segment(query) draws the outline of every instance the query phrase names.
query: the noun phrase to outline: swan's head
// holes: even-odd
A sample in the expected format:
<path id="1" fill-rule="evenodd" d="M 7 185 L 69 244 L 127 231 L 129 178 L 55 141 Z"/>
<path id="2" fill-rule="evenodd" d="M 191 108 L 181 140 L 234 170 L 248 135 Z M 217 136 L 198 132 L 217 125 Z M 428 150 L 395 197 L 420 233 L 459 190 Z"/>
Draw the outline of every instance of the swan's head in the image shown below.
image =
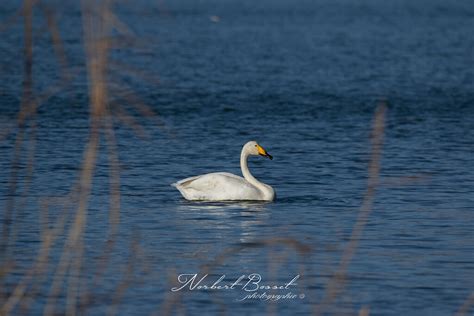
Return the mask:
<path id="1" fill-rule="evenodd" d="M 262 147 L 255 141 L 251 141 L 245 144 L 243 149 L 249 153 L 251 155 L 258 155 L 269 158 L 271 160 L 274 158 L 269 154 L 268 154 L 266 150 Z"/>

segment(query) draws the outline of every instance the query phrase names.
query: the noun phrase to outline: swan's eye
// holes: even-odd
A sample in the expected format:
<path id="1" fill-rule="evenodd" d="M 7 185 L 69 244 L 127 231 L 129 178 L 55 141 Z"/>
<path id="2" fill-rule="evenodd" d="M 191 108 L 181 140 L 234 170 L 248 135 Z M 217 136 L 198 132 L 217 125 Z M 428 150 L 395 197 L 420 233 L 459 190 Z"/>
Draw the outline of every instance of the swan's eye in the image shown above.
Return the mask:
<path id="1" fill-rule="evenodd" d="M 258 147 L 258 145 L 255 145 L 255 147 Z"/>

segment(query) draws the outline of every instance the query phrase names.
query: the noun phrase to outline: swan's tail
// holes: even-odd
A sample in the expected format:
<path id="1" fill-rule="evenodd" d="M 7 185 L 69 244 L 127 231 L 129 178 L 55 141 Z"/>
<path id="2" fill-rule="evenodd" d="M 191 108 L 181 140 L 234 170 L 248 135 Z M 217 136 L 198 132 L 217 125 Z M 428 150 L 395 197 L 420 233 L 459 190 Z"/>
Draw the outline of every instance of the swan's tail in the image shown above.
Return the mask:
<path id="1" fill-rule="evenodd" d="M 182 185 L 181 181 L 174 183 L 171 184 L 171 186 L 176 188 L 181 194 L 184 198 L 188 200 L 192 200 L 192 197 L 190 197 L 185 189 Z"/>

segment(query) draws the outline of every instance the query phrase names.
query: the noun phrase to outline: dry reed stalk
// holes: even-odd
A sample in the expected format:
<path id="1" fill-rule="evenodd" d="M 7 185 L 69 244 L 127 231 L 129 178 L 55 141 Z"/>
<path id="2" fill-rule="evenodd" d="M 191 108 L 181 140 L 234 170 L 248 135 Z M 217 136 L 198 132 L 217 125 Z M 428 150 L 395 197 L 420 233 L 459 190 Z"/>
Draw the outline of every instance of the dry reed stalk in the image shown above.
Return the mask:
<path id="1" fill-rule="evenodd" d="M 18 303 L 21 302 L 24 297 L 30 282 L 35 281 L 37 282 L 34 284 L 39 284 L 40 280 L 36 280 L 37 277 L 44 278 L 43 274 L 46 270 L 50 251 L 55 241 L 62 233 L 64 229 L 66 220 L 66 213 L 64 211 L 51 229 L 45 227 L 42 231 L 41 236 L 41 247 L 33 265 L 23 276 L 19 283 L 17 284 L 12 293 L 8 298 L 0 310 L 0 315 L 8 315 Z M 29 290 L 30 292 L 29 299 L 37 292 L 34 288 Z M 25 305 L 22 309 L 23 313 L 25 313 L 29 306 Z M 22 301 L 26 303 L 26 300 Z"/>
<path id="2" fill-rule="evenodd" d="M 117 96 L 117 99 L 131 106 L 139 112 L 141 116 L 145 117 L 151 120 L 170 138 L 175 139 L 176 135 L 175 131 L 166 124 L 152 108 L 150 105 L 145 103 L 126 83 L 121 83 L 115 82 L 111 85 L 117 90 L 114 90 L 114 95 Z M 111 103 L 115 106 L 118 105 L 124 105 L 116 101 Z M 128 125 L 135 129 L 137 129 L 138 126 Z M 128 120 L 125 116 L 126 121 L 125 122 L 127 126 Z"/>
<path id="3" fill-rule="evenodd" d="M 101 120 L 104 116 L 106 105 L 107 95 L 105 75 L 106 67 L 107 44 L 99 37 L 108 28 L 89 12 L 88 2 L 82 0 L 82 8 L 83 30 L 86 55 L 88 79 L 90 86 L 89 90 L 91 123 L 88 143 L 84 151 L 82 169 L 79 182 L 79 200 L 73 224 L 69 231 L 61 257 L 54 276 L 47 303 L 44 309 L 44 314 L 52 314 L 55 310 L 56 300 L 62 284 L 68 270 L 69 274 L 66 303 L 66 312 L 75 316 L 77 306 L 78 286 L 78 280 L 82 266 L 83 254 L 83 234 L 87 220 L 87 214 L 88 204 L 92 188 L 92 180 L 98 153 Z M 101 9 L 106 9 L 109 3 L 103 1 Z M 72 266 L 72 259 L 76 260 Z"/>
<path id="4" fill-rule="evenodd" d="M 114 117 L 118 120 L 123 123 L 123 125 L 130 127 L 135 133 L 139 137 L 143 138 L 147 137 L 147 134 L 145 130 L 139 123 L 134 116 L 128 114 L 122 105 L 116 102 L 114 102 L 108 105 L 110 106 L 114 114 Z"/>
<path id="5" fill-rule="evenodd" d="M 472 306 L 474 305 L 474 292 L 471 292 L 469 296 L 467 297 L 465 301 L 459 309 L 454 316 L 463 316 L 467 314 Z"/>
<path id="6" fill-rule="evenodd" d="M 74 252 L 82 255 L 82 235 L 85 227 L 87 216 L 87 206 L 90 195 L 92 184 L 92 177 L 97 153 L 98 141 L 98 131 L 93 127 L 84 155 L 82 171 L 80 177 L 79 201 L 73 224 L 69 231 L 59 263 L 58 263 L 48 297 L 47 304 L 44 309 L 44 314 L 48 315 L 54 313 L 56 298 L 59 293 L 62 283 L 67 271 L 70 267 Z M 69 297 L 67 309 L 69 312 L 73 312 L 71 304 L 75 303 L 75 298 Z M 71 295 L 75 293 L 73 288 L 67 292 Z M 75 266 L 77 270 L 81 266 Z M 79 256 L 78 261 L 83 259 Z"/>
<path id="7" fill-rule="evenodd" d="M 110 1 L 103 1 L 98 4 L 98 12 L 89 12 L 90 4 L 83 0 L 82 5 L 83 30 L 85 39 L 85 46 L 88 74 L 89 88 L 91 123 L 91 132 L 89 144 L 84 162 L 83 172 L 81 175 L 81 181 L 82 193 L 80 199 L 79 206 L 76 213 L 76 220 L 72 232 L 70 233 L 71 241 L 71 245 L 74 250 L 76 257 L 75 264 L 70 272 L 67 293 L 66 310 L 69 315 L 75 315 L 77 307 L 78 287 L 78 282 L 81 272 L 83 257 L 83 233 L 85 229 L 87 215 L 88 201 L 91 193 L 93 172 L 98 151 L 99 134 L 103 120 L 106 114 L 106 107 L 108 95 L 107 89 L 106 78 L 108 51 L 108 42 L 101 37 L 105 34 L 110 34 L 109 18 L 101 19 L 96 16 L 102 12 L 107 18 L 110 5 Z"/>
<path id="8" fill-rule="evenodd" d="M 63 43 L 57 23 L 54 12 L 51 8 L 41 3 L 40 7 L 45 17 L 48 30 L 51 35 L 51 38 L 56 58 L 59 61 L 62 78 L 63 81 L 68 81 L 71 79 L 71 75 L 69 71 L 68 62 L 65 50 Z"/>
<path id="9" fill-rule="evenodd" d="M 425 182 L 429 181 L 432 175 L 428 173 L 418 173 L 420 174 L 409 175 L 411 176 L 389 177 L 385 177 L 379 181 L 379 187 L 392 187 L 408 185 L 413 184 L 425 183 Z"/>
<path id="10" fill-rule="evenodd" d="M 32 102 L 33 80 L 32 72 L 33 58 L 32 18 L 33 0 L 25 0 L 23 9 L 24 21 L 24 75 L 23 90 L 20 111 L 18 117 L 18 132 L 15 139 L 14 151 L 8 189 L 5 211 L 2 228 L 2 236 L 0 242 L 0 264 L 5 265 L 8 257 L 8 247 L 11 242 L 11 230 L 15 207 L 15 199 L 18 183 L 19 164 L 21 157 L 21 151 L 26 132 L 25 127 L 25 121 L 30 115 L 36 111 L 36 103 Z M 33 169 L 28 166 L 29 171 Z M 27 160 L 32 161 L 31 158 Z M 30 157 L 32 155 L 30 151 Z"/>
<path id="11" fill-rule="evenodd" d="M 141 247 L 140 249 L 138 238 L 135 237 L 131 239 L 130 252 L 131 254 L 126 265 L 124 275 L 122 279 L 119 283 L 116 289 L 111 298 L 111 301 L 108 307 L 106 314 L 110 316 L 117 314 L 119 304 L 123 297 L 126 291 L 132 283 L 136 282 L 133 273 L 137 270 L 136 265 L 140 261 L 136 259 L 142 257 L 141 251 L 142 253 Z"/>
<path id="12" fill-rule="evenodd" d="M 21 16 L 24 16 L 26 11 L 30 10 L 30 8 L 37 4 L 40 0 L 34 0 L 26 1 L 24 0 L 21 7 L 13 14 L 0 24 L 0 33 L 5 31 L 15 23 L 16 23 Z"/>
<path id="13" fill-rule="evenodd" d="M 160 79 L 155 76 L 155 75 L 148 72 L 142 69 L 139 69 L 135 67 L 126 64 L 117 60 L 111 60 L 109 64 L 113 67 L 111 69 L 113 73 L 120 74 L 127 73 L 127 75 L 135 77 L 143 80 L 148 83 L 150 83 L 154 85 L 159 85 L 161 84 Z"/>
<path id="14" fill-rule="evenodd" d="M 365 306 L 361 308 L 360 309 L 358 315 L 359 316 L 369 316 L 370 314 L 370 308 L 366 306 Z"/>
<path id="15" fill-rule="evenodd" d="M 375 196 L 376 189 L 379 184 L 380 165 L 382 150 L 385 121 L 386 105 L 383 103 L 377 107 L 375 114 L 371 138 L 372 151 L 371 149 L 371 157 L 368 168 L 368 180 L 367 187 L 360 210 L 349 241 L 341 257 L 338 268 L 326 286 L 323 298 L 319 304 L 314 306 L 313 314 L 318 315 L 322 315 L 335 299 L 339 293 L 343 290 L 347 275 L 347 271 L 358 246 L 359 241 L 366 225 L 370 214 L 372 210 L 373 203 Z"/>
<path id="16" fill-rule="evenodd" d="M 64 197 L 56 198 L 46 198 L 42 200 L 40 211 L 41 243 L 41 248 L 42 250 L 37 257 L 36 262 L 39 266 L 33 266 L 33 272 L 32 283 L 28 291 L 28 296 L 26 296 L 20 300 L 20 310 L 21 314 L 26 314 L 30 307 L 30 303 L 36 298 L 40 291 L 40 287 L 47 278 L 47 269 L 49 266 L 49 254 L 53 245 L 57 240 L 59 241 L 66 228 L 66 223 L 70 217 L 73 206 L 77 200 L 78 189 L 74 187 L 69 194 Z M 55 205 L 60 205 L 63 211 L 58 218 L 52 228 L 47 227 L 49 226 L 47 217 L 48 215 L 47 211 L 50 204 Z"/>

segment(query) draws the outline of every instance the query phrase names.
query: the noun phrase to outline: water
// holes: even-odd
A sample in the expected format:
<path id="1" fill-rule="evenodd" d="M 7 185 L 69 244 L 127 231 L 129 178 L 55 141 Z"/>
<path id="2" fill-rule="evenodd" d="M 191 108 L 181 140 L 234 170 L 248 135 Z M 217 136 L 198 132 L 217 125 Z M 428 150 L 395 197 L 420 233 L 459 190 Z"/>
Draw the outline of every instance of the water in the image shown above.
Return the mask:
<path id="1" fill-rule="evenodd" d="M 86 310 L 91 314 L 103 314 L 112 301 L 106 294 L 114 293 L 124 276 L 130 257 L 137 259 L 133 280 L 120 300 L 120 315 L 162 313 L 166 302 L 178 296 L 186 313 L 261 314 L 272 309 L 280 314 L 305 315 L 322 299 L 325 285 L 334 272 L 356 220 L 367 184 L 371 126 L 375 107 L 381 98 L 389 103 L 380 175 L 386 180 L 417 175 L 417 181 L 387 185 L 377 190 L 373 209 L 348 272 L 349 283 L 328 310 L 351 315 L 368 306 L 373 315 L 443 315 L 456 313 L 474 287 L 474 163 L 473 46 L 474 6 L 470 1 L 322 1 L 242 1 L 177 1 L 154 4 L 142 1 L 117 5 L 117 14 L 133 31 L 138 42 L 113 51 L 111 59 L 159 77 L 159 84 L 119 68 L 108 79 L 119 84 L 110 88 L 114 100 L 129 89 L 155 110 L 160 118 L 137 118 L 147 136 L 139 139 L 132 128 L 116 124 L 121 177 L 121 208 L 119 237 L 102 285 L 91 290 L 99 298 Z M 58 4 L 58 21 L 69 64 L 80 69 L 76 79 L 38 108 L 34 173 L 26 202 L 15 217 L 20 228 L 11 254 L 21 271 L 32 263 L 39 247 L 39 204 L 48 197 L 64 197 L 76 182 L 88 133 L 88 101 L 79 6 Z M 275 160 L 251 159 L 250 168 L 256 177 L 276 188 L 277 200 L 272 203 L 188 203 L 169 184 L 186 177 L 219 170 L 239 174 L 239 157 L 242 144 L 255 139 L 273 155 Z M 179 273 L 196 273 L 222 253 L 238 247 L 210 272 L 209 283 L 225 273 L 227 283 L 250 273 L 262 274 L 263 282 L 282 284 L 299 274 L 298 286 L 291 289 L 298 297 L 273 304 L 258 300 L 237 301 L 247 294 L 242 290 L 191 291 L 171 292 Z M 90 285 L 107 236 L 109 199 L 107 147 L 102 137 L 84 238 L 85 254 L 81 281 Z M 2 130 L 12 126 L 20 105 L 22 76 L 22 24 L 18 21 L 1 34 L 0 107 Z M 34 88 L 39 94 L 61 77 L 40 9 L 35 9 Z M 2 206 L 6 205 L 16 129 L 1 142 L 0 170 Z M 37 297 L 30 313 L 41 313 L 56 265 L 50 265 L 40 288 L 46 293 Z M 290 245 L 262 246 L 258 243 L 285 237 L 310 247 L 310 252 L 299 253 Z M 26 152 L 21 160 L 17 196 L 22 196 L 26 182 Z M 6 1 L 0 8 L 1 21 L 16 11 L 16 1 Z M 51 207 L 48 222 L 52 223 L 65 211 L 62 207 Z M 65 236 L 53 247 L 52 262 L 57 263 Z M 138 110 L 126 103 L 125 110 L 138 117 Z M 130 249 L 134 240 L 138 241 L 140 251 Z M 7 283 L 13 285 L 19 276 L 12 275 Z M 31 148 L 31 141 L 26 140 L 23 149 Z M 219 16 L 218 23 L 213 22 L 211 16 Z"/>

